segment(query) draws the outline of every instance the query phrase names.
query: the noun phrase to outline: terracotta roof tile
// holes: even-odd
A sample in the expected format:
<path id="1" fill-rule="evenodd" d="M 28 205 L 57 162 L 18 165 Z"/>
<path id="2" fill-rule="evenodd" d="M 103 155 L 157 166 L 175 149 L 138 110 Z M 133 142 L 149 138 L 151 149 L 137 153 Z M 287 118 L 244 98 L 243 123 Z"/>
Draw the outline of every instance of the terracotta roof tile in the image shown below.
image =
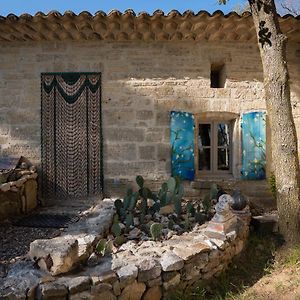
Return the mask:
<path id="1" fill-rule="evenodd" d="M 157 10 L 151 15 L 145 12 L 141 12 L 137 14 L 132 10 L 128 9 L 123 13 L 117 10 L 113 10 L 107 14 L 103 11 L 99 11 L 94 14 L 84 11 L 77 15 L 71 11 L 67 11 L 63 14 L 57 11 L 52 11 L 47 14 L 38 11 L 34 16 L 27 14 L 23 14 L 19 16 L 12 14 L 7 15 L 6 17 L 0 16 L 0 41 L 26 41 L 30 40 L 34 41 L 43 40 L 105 40 L 118 40 L 122 41 L 137 40 L 151 41 L 192 40 L 198 41 L 205 40 L 223 40 L 256 41 L 254 26 L 250 12 L 246 12 L 240 15 L 234 12 L 226 14 L 219 10 L 211 14 L 206 11 L 199 11 L 198 13 L 188 10 L 181 14 L 178 10 L 173 10 L 166 14 L 162 10 Z M 300 16 L 285 15 L 281 17 L 279 15 L 279 20 L 282 30 L 288 37 L 290 41 L 296 42 L 300 42 Z"/>

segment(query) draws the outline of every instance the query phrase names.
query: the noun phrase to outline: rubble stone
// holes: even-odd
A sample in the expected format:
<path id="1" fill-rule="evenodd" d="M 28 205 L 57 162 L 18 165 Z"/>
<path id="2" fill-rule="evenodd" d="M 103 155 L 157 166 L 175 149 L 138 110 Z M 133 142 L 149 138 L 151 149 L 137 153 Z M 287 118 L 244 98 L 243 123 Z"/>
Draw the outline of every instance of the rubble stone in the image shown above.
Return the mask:
<path id="1" fill-rule="evenodd" d="M 172 252 L 166 252 L 162 257 L 160 261 L 162 268 L 163 271 L 174 271 L 182 269 L 184 265 L 184 260 Z"/>
<path id="2" fill-rule="evenodd" d="M 139 282 L 139 283 L 135 281 L 135 282 L 125 287 L 121 294 L 119 298 L 121 300 L 139 300 L 143 297 L 142 296 L 146 289 L 146 285 L 143 283 Z"/>
<path id="3" fill-rule="evenodd" d="M 161 273 L 161 267 L 159 263 L 155 260 L 149 259 L 145 260 L 144 260 L 139 264 L 138 281 L 141 282 L 146 282 L 153 279 L 158 277 Z"/>
<path id="4" fill-rule="evenodd" d="M 72 236 L 62 236 L 47 240 L 48 239 L 40 240 L 36 240 L 30 244 L 30 248 L 29 255 L 33 261 L 37 261 L 41 260 L 46 263 L 40 265 L 47 271 L 51 272 L 52 275 L 56 275 L 60 274 L 65 273 L 71 270 L 78 261 L 78 241 Z"/>

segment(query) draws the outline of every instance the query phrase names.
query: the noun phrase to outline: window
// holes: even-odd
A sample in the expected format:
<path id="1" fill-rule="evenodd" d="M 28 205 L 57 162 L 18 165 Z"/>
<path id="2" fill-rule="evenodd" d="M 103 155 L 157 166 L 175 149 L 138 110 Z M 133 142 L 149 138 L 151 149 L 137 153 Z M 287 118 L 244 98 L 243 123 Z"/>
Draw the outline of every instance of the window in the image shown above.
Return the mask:
<path id="1" fill-rule="evenodd" d="M 208 122 L 198 123 L 197 137 L 198 153 L 198 164 L 197 169 L 199 173 L 217 174 L 222 173 L 231 173 L 231 155 L 232 149 L 231 145 L 232 135 L 232 126 L 230 121 L 210 121 Z"/>
<path id="2" fill-rule="evenodd" d="M 210 76 L 211 82 L 211 88 L 224 88 L 225 86 L 226 79 L 225 70 L 225 65 L 223 64 L 212 64 L 211 67 L 211 72 Z"/>

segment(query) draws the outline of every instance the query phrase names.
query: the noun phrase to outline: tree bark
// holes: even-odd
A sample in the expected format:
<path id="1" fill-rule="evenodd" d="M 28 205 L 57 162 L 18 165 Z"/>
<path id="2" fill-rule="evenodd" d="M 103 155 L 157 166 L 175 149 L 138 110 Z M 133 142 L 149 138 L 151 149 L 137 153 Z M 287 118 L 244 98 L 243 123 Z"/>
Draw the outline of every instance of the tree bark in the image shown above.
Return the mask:
<path id="1" fill-rule="evenodd" d="M 282 33 L 279 26 L 274 0 L 249 0 L 254 23 L 258 38 L 258 44 L 262 61 L 267 112 L 271 128 L 272 152 L 272 161 L 274 165 L 277 193 L 277 203 L 279 218 L 279 231 L 288 243 L 296 243 L 300 242 L 300 196 L 299 162 L 297 144 L 297 138 L 290 99 L 290 94 L 289 79 L 286 58 L 286 47 L 287 39 Z"/>

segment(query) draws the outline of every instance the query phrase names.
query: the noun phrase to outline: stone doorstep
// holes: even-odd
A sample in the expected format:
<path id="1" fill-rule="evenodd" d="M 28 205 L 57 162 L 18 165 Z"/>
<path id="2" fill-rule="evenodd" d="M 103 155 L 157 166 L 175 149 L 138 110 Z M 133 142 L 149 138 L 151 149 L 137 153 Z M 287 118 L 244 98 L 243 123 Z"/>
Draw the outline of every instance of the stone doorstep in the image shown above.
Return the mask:
<path id="1" fill-rule="evenodd" d="M 270 233 L 274 232 L 278 232 L 278 214 L 274 213 L 272 214 L 267 214 L 259 216 L 253 216 L 251 222 L 256 229 L 262 232 Z"/>

